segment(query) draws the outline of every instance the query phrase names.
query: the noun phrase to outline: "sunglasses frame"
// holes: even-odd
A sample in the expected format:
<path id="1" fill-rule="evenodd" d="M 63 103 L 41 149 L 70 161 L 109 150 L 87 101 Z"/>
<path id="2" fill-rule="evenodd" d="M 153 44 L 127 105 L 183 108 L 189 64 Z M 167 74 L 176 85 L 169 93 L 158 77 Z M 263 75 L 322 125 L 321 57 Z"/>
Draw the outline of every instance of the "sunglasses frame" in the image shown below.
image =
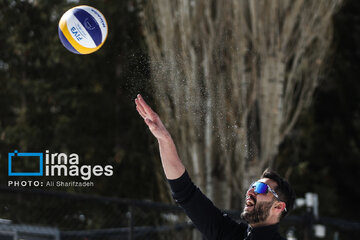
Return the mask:
<path id="1" fill-rule="evenodd" d="M 285 202 L 281 200 L 280 199 L 277 193 L 267 184 L 263 182 L 257 181 L 253 182 L 250 186 L 249 189 L 254 189 L 255 194 L 267 194 L 269 190 L 272 193 L 276 199 L 281 202 Z M 267 189 L 266 187 L 266 192 L 262 193 L 256 191 L 256 187 L 258 186 L 254 184 L 258 184 L 256 183 L 261 184 L 262 184 L 266 185 Z M 284 210 L 287 212 L 287 209 L 286 206 Z"/>

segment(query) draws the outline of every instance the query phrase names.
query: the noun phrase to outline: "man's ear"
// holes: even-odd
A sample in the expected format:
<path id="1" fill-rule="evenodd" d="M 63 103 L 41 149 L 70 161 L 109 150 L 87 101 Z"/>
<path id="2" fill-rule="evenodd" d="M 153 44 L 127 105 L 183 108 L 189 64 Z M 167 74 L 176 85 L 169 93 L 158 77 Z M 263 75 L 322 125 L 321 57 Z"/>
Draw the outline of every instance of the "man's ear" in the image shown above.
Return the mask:
<path id="1" fill-rule="evenodd" d="M 285 202 L 281 202 L 279 200 L 277 203 L 276 201 L 274 207 L 276 211 L 283 212 L 285 210 L 286 206 Z"/>

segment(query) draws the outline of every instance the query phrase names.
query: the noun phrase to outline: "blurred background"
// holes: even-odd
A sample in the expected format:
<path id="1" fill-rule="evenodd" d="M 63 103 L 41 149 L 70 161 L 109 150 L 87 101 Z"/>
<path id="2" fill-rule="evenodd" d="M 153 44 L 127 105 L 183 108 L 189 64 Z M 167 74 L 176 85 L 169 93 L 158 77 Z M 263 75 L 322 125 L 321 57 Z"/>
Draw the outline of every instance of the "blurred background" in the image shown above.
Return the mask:
<path id="1" fill-rule="evenodd" d="M 292 213 L 281 225 L 281 233 L 289 239 L 355 239 L 360 233 L 360 219 L 356 210 L 360 193 L 356 180 L 360 170 L 360 84 L 358 80 L 360 57 L 360 2 L 355 0 L 329 1 L 235 1 L 195 0 L 183 1 L 101 0 L 97 1 L 41 0 L 0 0 L 0 239 L 201 239 L 200 235 L 173 201 L 161 165 L 156 142 L 135 110 L 134 99 L 139 92 L 159 114 L 175 139 L 180 155 L 194 181 L 214 202 L 237 220 L 242 209 L 245 191 L 253 179 L 257 179 L 265 168 L 270 167 L 288 179 L 297 193 L 297 205 Z M 78 153 L 82 165 L 112 165 L 115 173 L 110 177 L 93 177 L 94 187 L 10 186 L 8 181 L 83 181 L 74 177 L 8 177 L 8 153 L 14 151 L 25 152 Z M 60 18 L 68 9 L 83 4 L 93 6 L 103 13 L 109 26 L 109 35 L 101 49 L 91 55 L 77 55 L 65 50 L 59 39 L 57 29 Z"/>

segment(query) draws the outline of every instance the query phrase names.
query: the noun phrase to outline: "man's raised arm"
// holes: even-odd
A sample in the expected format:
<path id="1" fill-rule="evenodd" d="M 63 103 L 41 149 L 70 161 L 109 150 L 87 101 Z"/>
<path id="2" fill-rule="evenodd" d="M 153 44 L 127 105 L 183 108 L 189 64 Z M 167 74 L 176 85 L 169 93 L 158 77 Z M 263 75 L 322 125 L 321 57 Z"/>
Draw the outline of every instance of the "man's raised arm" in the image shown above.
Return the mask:
<path id="1" fill-rule="evenodd" d="M 180 159 L 177 152 L 176 147 L 173 141 L 171 136 L 163 124 L 161 120 L 157 114 L 149 107 L 140 94 L 138 94 L 135 100 L 136 108 L 138 112 L 144 120 L 153 135 L 157 138 L 159 145 L 161 159 L 163 168 L 167 179 L 176 179 L 183 175 L 185 168 Z"/>
<path id="2" fill-rule="evenodd" d="M 160 152 L 163 169 L 171 187 L 173 196 L 176 202 L 183 208 L 185 212 L 193 222 L 198 229 L 210 240 L 217 239 L 233 239 L 240 237 L 239 239 L 243 239 L 246 236 L 238 231 L 240 230 L 244 233 L 247 227 L 246 225 L 239 228 L 237 223 L 232 220 L 228 217 L 223 215 L 221 211 L 213 205 L 213 204 L 194 184 L 187 173 L 185 173 L 185 168 L 179 157 L 174 143 L 169 133 L 166 129 L 159 117 L 146 103 L 139 94 L 135 100 L 137 110 L 142 117 L 152 133 L 157 139 L 159 143 Z"/>

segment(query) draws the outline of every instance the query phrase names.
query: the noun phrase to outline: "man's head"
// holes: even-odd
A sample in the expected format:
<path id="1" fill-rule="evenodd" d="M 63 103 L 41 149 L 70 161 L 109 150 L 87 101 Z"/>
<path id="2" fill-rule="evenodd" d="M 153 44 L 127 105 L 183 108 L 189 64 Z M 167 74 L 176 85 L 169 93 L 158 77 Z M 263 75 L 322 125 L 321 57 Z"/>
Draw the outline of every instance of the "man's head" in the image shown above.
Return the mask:
<path id="1" fill-rule="evenodd" d="M 246 194 L 246 201 L 244 209 L 241 215 L 249 224 L 254 226 L 261 225 L 265 225 L 277 223 L 283 217 L 292 209 L 295 199 L 295 193 L 289 183 L 278 175 L 277 173 L 266 169 L 259 180 L 251 185 Z"/>

